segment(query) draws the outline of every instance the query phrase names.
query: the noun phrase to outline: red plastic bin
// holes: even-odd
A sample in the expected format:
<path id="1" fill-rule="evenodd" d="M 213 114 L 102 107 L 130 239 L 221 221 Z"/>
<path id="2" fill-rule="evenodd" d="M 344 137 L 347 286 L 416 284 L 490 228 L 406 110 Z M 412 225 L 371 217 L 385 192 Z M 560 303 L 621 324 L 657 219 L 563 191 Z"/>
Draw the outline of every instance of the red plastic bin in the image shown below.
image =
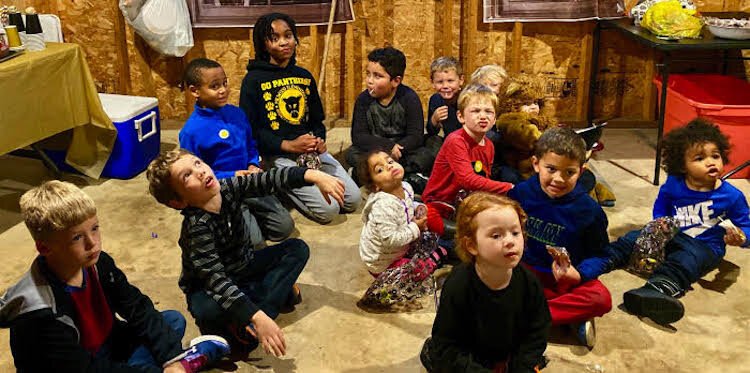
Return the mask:
<path id="1" fill-rule="evenodd" d="M 745 80 L 731 76 L 712 74 L 671 74 L 668 79 L 666 111 L 664 121 L 664 134 L 675 128 L 683 126 L 696 117 L 702 117 L 714 122 L 729 139 L 731 144 L 729 165 L 725 165 L 724 171 L 728 172 L 750 159 L 750 84 Z M 732 178 L 745 179 L 750 178 L 750 166 L 733 175 Z M 657 88 L 659 101 L 662 82 L 658 75 L 653 81 Z"/>

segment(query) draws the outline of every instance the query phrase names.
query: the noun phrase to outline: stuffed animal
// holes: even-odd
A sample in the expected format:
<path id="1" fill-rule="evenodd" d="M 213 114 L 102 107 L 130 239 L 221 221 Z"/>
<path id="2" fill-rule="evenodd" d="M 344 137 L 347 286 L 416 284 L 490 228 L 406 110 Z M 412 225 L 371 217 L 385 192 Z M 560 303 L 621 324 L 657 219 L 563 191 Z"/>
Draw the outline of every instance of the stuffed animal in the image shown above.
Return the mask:
<path id="1" fill-rule="evenodd" d="M 496 144 L 496 152 L 501 152 L 502 160 L 505 165 L 518 171 L 523 179 L 527 179 L 534 174 L 532 160 L 534 145 L 545 129 L 559 125 L 555 118 L 546 114 L 544 105 L 545 89 L 545 83 L 542 77 L 520 74 L 509 78 L 501 89 L 501 94 L 499 114 L 496 120 L 496 128 L 500 135 L 500 144 Z M 608 185 L 597 180 L 589 194 L 603 206 L 613 206 L 615 202 L 615 197 Z"/>
<path id="2" fill-rule="evenodd" d="M 501 135 L 502 145 L 497 151 L 501 151 L 506 165 L 519 171 L 523 178 L 527 178 L 533 174 L 533 168 L 531 162 L 534 146 L 544 129 L 557 125 L 556 119 L 542 114 L 544 105 L 545 87 L 543 79 L 539 77 L 521 74 L 509 78 L 501 89 L 501 102 L 499 112 L 500 114 L 496 120 L 496 128 Z"/>

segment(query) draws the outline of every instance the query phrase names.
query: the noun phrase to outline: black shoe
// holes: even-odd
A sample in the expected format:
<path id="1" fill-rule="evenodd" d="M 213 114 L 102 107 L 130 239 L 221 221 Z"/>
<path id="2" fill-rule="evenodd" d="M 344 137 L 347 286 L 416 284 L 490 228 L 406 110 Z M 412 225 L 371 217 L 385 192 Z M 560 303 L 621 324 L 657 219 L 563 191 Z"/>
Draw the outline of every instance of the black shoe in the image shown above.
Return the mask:
<path id="1" fill-rule="evenodd" d="M 301 291 L 298 284 L 294 283 L 292 290 L 289 295 L 289 296 L 284 305 L 280 308 L 279 312 L 283 314 L 291 313 L 295 310 L 296 306 L 302 302 L 302 298 Z"/>
<path id="2" fill-rule="evenodd" d="M 653 287 L 652 285 L 647 283 L 643 287 L 631 290 L 625 293 L 623 297 L 625 308 L 631 313 L 640 316 L 647 317 L 659 324 L 666 325 L 680 320 L 684 315 L 684 307 L 679 300 L 671 296 L 667 295 Z"/>
<path id="3" fill-rule="evenodd" d="M 421 195 L 425 188 L 428 180 L 428 178 L 419 173 L 407 173 L 403 180 L 407 182 L 412 186 L 415 195 Z"/>

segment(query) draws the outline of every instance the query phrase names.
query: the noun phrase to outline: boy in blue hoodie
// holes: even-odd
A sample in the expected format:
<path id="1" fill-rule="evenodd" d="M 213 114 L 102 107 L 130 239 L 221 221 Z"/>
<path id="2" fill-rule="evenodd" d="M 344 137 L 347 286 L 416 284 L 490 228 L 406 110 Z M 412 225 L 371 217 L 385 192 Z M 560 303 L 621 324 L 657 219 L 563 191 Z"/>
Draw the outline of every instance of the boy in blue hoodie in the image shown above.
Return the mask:
<path id="1" fill-rule="evenodd" d="M 244 112 L 236 106 L 226 103 L 229 93 L 226 74 L 218 62 L 203 58 L 199 58 L 191 61 L 186 68 L 183 79 L 184 88 L 196 99 L 195 109 L 179 133 L 180 146 L 206 162 L 215 170 L 216 177 L 221 179 L 237 176 L 244 176 L 262 171 L 257 147 L 252 135 L 252 129 Z M 245 202 L 250 212 L 250 233 L 254 246 L 262 246 L 265 240 L 280 241 L 287 238 L 294 231 L 294 220 L 275 195 L 246 198 Z"/>
<path id="2" fill-rule="evenodd" d="M 343 204 L 333 201 L 329 204 L 319 190 L 312 185 L 290 190 L 287 195 L 301 213 L 320 224 L 328 224 L 339 212 L 355 212 L 361 201 L 361 195 L 358 187 L 338 161 L 327 151 L 325 127 L 323 121 L 325 115 L 315 80 L 309 71 L 296 65 L 296 47 L 299 41 L 295 21 L 286 14 L 270 13 L 260 17 L 253 28 L 253 41 L 256 57 L 248 63 L 247 74 L 243 80 L 239 104 L 257 130 L 254 135 L 258 141 L 261 156 L 277 167 L 297 166 L 297 158 L 304 153 L 317 153 L 320 160 L 320 170 L 341 180 L 345 186 Z"/>
<path id="3" fill-rule="evenodd" d="M 546 130 L 537 141 L 532 161 L 536 174 L 511 190 L 507 195 L 519 202 L 528 215 L 527 226 L 527 248 L 524 253 L 523 262 L 542 282 L 554 325 L 572 324 L 577 326 L 577 338 L 591 349 L 595 342 L 594 317 L 600 317 L 611 310 L 611 296 L 607 288 L 596 278 L 585 259 L 604 256 L 603 249 L 608 243 L 607 218 L 599 204 L 591 198 L 583 188 L 576 185 L 585 161 L 585 141 L 571 129 L 558 127 Z M 548 246 L 565 248 L 568 254 L 558 255 L 555 249 L 548 250 Z"/>

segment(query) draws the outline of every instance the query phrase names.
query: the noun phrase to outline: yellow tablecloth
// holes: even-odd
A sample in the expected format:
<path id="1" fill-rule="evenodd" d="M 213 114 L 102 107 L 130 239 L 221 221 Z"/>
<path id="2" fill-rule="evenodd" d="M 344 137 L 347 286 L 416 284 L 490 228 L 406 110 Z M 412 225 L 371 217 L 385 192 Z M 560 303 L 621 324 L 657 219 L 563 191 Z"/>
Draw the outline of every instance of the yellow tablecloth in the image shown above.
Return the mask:
<path id="1" fill-rule="evenodd" d="M 48 43 L 44 51 L 29 52 L 0 64 L 0 155 L 29 145 L 72 128 L 72 139 L 68 147 L 66 162 L 89 177 L 98 178 L 112 150 L 117 134 L 116 128 L 103 109 L 81 47 L 70 43 Z"/>

